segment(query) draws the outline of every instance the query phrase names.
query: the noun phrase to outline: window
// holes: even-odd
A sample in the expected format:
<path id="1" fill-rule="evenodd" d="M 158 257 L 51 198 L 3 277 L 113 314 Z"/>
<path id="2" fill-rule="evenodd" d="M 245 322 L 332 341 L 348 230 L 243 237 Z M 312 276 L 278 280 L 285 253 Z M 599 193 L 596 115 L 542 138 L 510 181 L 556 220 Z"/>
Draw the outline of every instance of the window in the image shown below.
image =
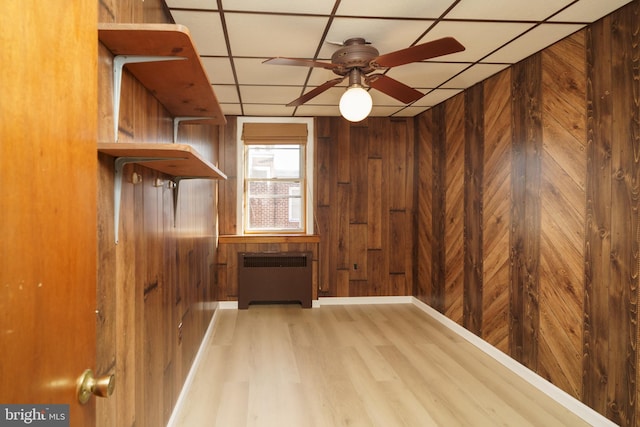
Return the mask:
<path id="1" fill-rule="evenodd" d="M 239 170 L 239 191 L 242 200 L 238 210 L 244 233 L 301 233 L 312 232 L 311 210 L 310 181 L 312 162 L 312 143 L 309 130 L 311 124 L 310 119 L 288 122 L 271 122 L 251 121 L 258 118 L 239 118 Z"/>

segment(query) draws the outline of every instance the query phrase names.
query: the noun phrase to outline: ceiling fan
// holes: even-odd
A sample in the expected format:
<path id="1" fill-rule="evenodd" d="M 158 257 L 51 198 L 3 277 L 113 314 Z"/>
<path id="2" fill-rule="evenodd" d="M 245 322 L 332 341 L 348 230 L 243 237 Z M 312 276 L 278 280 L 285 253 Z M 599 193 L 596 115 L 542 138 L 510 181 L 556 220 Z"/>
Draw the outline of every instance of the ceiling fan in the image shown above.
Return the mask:
<path id="1" fill-rule="evenodd" d="M 446 37 L 381 55 L 378 50 L 363 38 L 348 38 L 331 57 L 331 62 L 326 62 L 296 58 L 275 57 L 264 61 L 264 63 L 278 65 L 287 65 L 324 68 L 332 71 L 340 77 L 326 82 L 287 104 L 287 106 L 299 106 L 303 104 L 341 82 L 348 77 L 349 85 L 340 102 L 340 110 L 343 116 L 351 121 L 359 121 L 365 118 L 371 110 L 372 102 L 369 93 L 363 88 L 362 79 L 370 87 L 378 90 L 406 104 L 414 102 L 424 96 L 421 92 L 377 71 L 462 51 L 466 48 L 452 37 Z M 357 103 L 356 98 L 361 100 L 364 104 L 358 114 L 348 114 L 349 107 Z"/>

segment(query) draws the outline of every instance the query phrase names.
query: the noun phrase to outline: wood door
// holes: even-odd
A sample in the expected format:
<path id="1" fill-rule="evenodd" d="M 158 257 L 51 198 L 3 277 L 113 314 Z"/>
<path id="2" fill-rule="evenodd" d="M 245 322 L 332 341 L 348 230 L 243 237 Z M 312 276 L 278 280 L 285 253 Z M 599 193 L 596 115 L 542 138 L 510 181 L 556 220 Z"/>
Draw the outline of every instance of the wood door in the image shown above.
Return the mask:
<path id="1" fill-rule="evenodd" d="M 95 401 L 80 406 L 76 396 L 76 381 L 85 369 L 93 369 L 95 364 L 96 294 L 96 241 L 97 5 L 96 0 L 78 0 L 48 7 L 35 0 L 4 1 L 0 21 L 0 165 L 0 303 L 0 404 L 70 404 L 70 426 L 90 426 L 95 424 Z"/>

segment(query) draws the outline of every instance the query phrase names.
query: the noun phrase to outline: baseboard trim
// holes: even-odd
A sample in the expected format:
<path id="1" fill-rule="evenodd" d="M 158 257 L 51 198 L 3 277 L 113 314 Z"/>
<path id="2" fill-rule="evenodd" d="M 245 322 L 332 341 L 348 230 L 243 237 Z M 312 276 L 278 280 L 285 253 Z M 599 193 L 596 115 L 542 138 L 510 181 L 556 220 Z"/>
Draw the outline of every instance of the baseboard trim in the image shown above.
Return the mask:
<path id="1" fill-rule="evenodd" d="M 413 304 L 449 329 L 469 342 L 517 375 L 553 399 L 589 424 L 595 426 L 618 426 L 616 424 L 580 401 L 518 362 L 484 340 L 450 319 L 415 297 L 412 297 Z"/>
<path id="2" fill-rule="evenodd" d="M 318 306 L 341 305 L 373 304 L 401 304 L 412 303 L 414 297 L 410 296 L 373 296 L 369 297 L 322 297 L 318 299 Z"/>

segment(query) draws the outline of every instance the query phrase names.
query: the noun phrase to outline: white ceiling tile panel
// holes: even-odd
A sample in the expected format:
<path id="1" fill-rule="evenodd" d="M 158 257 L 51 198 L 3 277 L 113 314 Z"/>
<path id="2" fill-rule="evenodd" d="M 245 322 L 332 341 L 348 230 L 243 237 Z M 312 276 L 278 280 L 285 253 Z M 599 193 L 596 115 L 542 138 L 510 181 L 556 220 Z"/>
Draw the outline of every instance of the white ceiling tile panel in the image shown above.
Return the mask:
<path id="1" fill-rule="evenodd" d="M 214 91 L 219 102 L 222 103 L 239 103 L 240 101 L 238 95 L 238 91 L 236 85 L 213 85 Z"/>
<path id="2" fill-rule="evenodd" d="M 287 86 L 294 85 L 303 85 L 307 75 L 308 69 L 304 67 L 280 66 L 278 65 L 264 64 L 262 59 L 245 58 L 235 58 L 234 62 L 238 79 L 242 85 L 283 85 Z"/>
<path id="3" fill-rule="evenodd" d="M 460 89 L 435 89 L 426 94 L 424 97 L 412 104 L 412 107 L 429 107 L 434 106 L 456 95 L 463 91 Z"/>
<path id="4" fill-rule="evenodd" d="M 188 28 L 199 55 L 210 55 L 227 56 L 228 52 L 226 46 L 223 29 L 221 22 L 219 12 L 172 11 L 175 22 L 184 25 Z"/>
<path id="5" fill-rule="evenodd" d="M 442 85 L 442 88 L 467 88 L 491 76 L 508 67 L 508 64 L 477 64 L 469 68 Z"/>
<path id="6" fill-rule="evenodd" d="M 434 19 L 440 17 L 452 3 L 451 0 L 416 0 L 370 1 L 364 2 L 360 0 L 342 0 L 336 14 L 346 16 L 390 17 L 423 18 L 430 18 Z"/>
<path id="7" fill-rule="evenodd" d="M 446 15 L 445 19 L 474 19 L 497 20 L 522 21 L 539 21 L 544 20 L 572 2 L 574 0 L 493 0 L 489 1 L 485 0 L 462 0 Z"/>
<path id="8" fill-rule="evenodd" d="M 335 18 L 327 35 L 327 41 L 342 42 L 350 38 L 358 37 L 363 38 L 378 50 L 380 55 L 408 47 L 421 37 L 433 22 L 426 20 L 369 19 L 343 18 Z M 319 57 L 329 59 L 339 47 L 326 42 L 322 47 Z"/>
<path id="9" fill-rule="evenodd" d="M 235 84 L 233 72 L 229 58 L 225 57 L 202 57 L 201 61 L 211 83 L 214 84 Z"/>
<path id="10" fill-rule="evenodd" d="M 593 22 L 625 5 L 625 4 L 630 3 L 630 0 L 581 0 L 557 15 L 553 17 L 550 21 L 578 22 L 589 23 Z"/>
<path id="11" fill-rule="evenodd" d="M 292 116 L 293 112 L 292 108 L 277 104 L 266 105 L 258 104 L 244 104 L 244 115 L 251 116 L 270 116 L 285 117 Z"/>
<path id="12" fill-rule="evenodd" d="M 231 51 L 234 56 L 257 57 L 263 57 L 267 58 L 278 56 L 312 58 L 320 42 L 322 33 L 327 23 L 327 18 L 302 16 L 265 15 L 241 13 L 229 13 L 225 15 L 229 33 Z"/>
<path id="13" fill-rule="evenodd" d="M 465 47 L 464 51 L 436 58 L 434 60 L 459 61 L 464 61 L 473 62 L 478 61 L 498 47 L 503 45 L 535 25 L 531 23 L 510 23 L 466 22 L 448 22 L 440 22 L 433 30 L 428 33 L 421 43 L 449 36 L 453 36 Z"/>
<path id="14" fill-rule="evenodd" d="M 583 28 L 583 24 L 543 24 L 533 29 L 486 58 L 484 62 L 496 62 L 515 63 L 549 46 L 558 40 L 566 37 Z"/>
<path id="15" fill-rule="evenodd" d="M 470 65 L 469 63 L 452 63 L 422 62 L 420 63 L 415 63 L 393 68 L 386 75 L 416 89 L 427 89 L 436 88 L 447 80 L 453 75 L 457 74 L 462 71 Z"/>
<path id="16" fill-rule="evenodd" d="M 285 105 L 300 96 L 301 87 L 273 86 L 240 86 L 240 91 L 243 102 L 248 103 L 274 104 Z"/>
<path id="17" fill-rule="evenodd" d="M 330 15 L 336 1 L 331 0 L 297 1 L 287 0 L 222 0 L 222 6 L 225 11 L 258 11 L 265 12 L 288 13 L 325 14 Z"/>

